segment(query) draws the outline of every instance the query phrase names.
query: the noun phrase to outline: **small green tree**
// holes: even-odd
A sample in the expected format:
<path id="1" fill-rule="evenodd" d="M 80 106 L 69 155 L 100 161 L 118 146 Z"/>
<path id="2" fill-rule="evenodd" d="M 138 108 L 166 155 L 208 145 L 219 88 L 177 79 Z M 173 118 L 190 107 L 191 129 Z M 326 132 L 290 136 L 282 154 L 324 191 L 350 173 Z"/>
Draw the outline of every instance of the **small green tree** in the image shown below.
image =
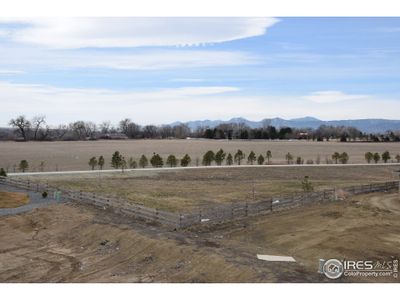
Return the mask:
<path id="1" fill-rule="evenodd" d="M 365 155 L 365 160 L 369 163 L 372 161 L 374 156 L 373 153 L 369 152 L 366 152 Z"/>
<path id="2" fill-rule="evenodd" d="M 141 168 L 145 168 L 148 164 L 148 160 L 147 158 L 144 154 L 140 157 L 139 161 L 139 165 Z"/>
<path id="3" fill-rule="evenodd" d="M 384 163 L 388 163 L 386 162 L 391 159 L 390 153 L 387 151 L 385 151 L 382 155 L 382 161 L 383 159 Z"/>
<path id="4" fill-rule="evenodd" d="M 332 158 L 335 162 L 335 164 L 337 164 L 340 157 L 340 153 L 336 152 L 334 152 L 334 155 L 333 153 Z"/>
<path id="5" fill-rule="evenodd" d="M 132 158 L 134 157 L 130 157 L 128 161 L 129 168 L 133 169 L 137 168 L 137 162 Z"/>
<path id="6" fill-rule="evenodd" d="M 303 164 L 304 162 L 304 161 L 299 155 L 296 159 L 296 164 Z"/>
<path id="7" fill-rule="evenodd" d="M 123 157 L 122 156 L 119 151 L 115 151 L 113 155 L 112 156 L 111 162 L 111 166 L 116 169 L 122 168 L 121 167 L 121 165 Z"/>
<path id="8" fill-rule="evenodd" d="M 248 156 L 248 163 L 252 165 L 253 165 L 257 158 L 254 152 L 252 151 L 251 151 Z"/>
<path id="9" fill-rule="evenodd" d="M 346 152 L 342 152 L 344 153 L 341 153 L 339 157 L 339 161 L 343 164 L 346 164 L 348 162 L 349 158 L 348 154 Z"/>
<path id="10" fill-rule="evenodd" d="M 222 150 L 224 149 L 220 149 L 220 150 L 216 152 L 215 156 L 215 160 L 216 164 L 220 166 L 224 160 L 226 155 L 226 153 Z"/>
<path id="11" fill-rule="evenodd" d="M 94 170 L 98 163 L 97 159 L 95 158 L 97 157 L 94 157 L 90 158 L 90 159 L 88 163 L 92 170 Z"/>
<path id="12" fill-rule="evenodd" d="M 101 155 L 98 159 L 98 165 L 100 169 L 101 170 L 102 170 L 105 163 L 104 157 L 102 156 Z"/>
<path id="13" fill-rule="evenodd" d="M 236 162 L 239 164 L 237 165 L 241 165 L 241 161 L 245 158 L 245 154 L 242 152 L 243 151 L 239 149 L 234 156 L 235 163 Z"/>
<path id="14" fill-rule="evenodd" d="M 269 150 L 267 150 L 266 154 L 267 164 L 270 164 L 270 161 L 272 157 L 272 152 Z"/>
<path id="15" fill-rule="evenodd" d="M 19 166 L 19 170 L 23 172 L 24 172 L 29 168 L 29 164 L 28 164 L 27 160 L 21 160 Z"/>
<path id="16" fill-rule="evenodd" d="M 398 164 L 399 162 L 400 164 L 400 154 L 397 154 L 395 157 L 395 158 Z"/>
<path id="17" fill-rule="evenodd" d="M 379 153 L 375 152 L 377 153 L 374 153 L 373 158 L 374 162 L 377 163 L 379 162 L 380 158 L 381 158 Z"/>
<path id="18" fill-rule="evenodd" d="M 260 154 L 257 159 L 258 166 L 259 165 L 263 165 L 265 160 L 265 159 L 262 154 Z"/>
<path id="19" fill-rule="evenodd" d="M 187 154 L 185 154 L 181 160 L 181 162 L 180 163 L 182 167 L 186 167 L 191 163 L 191 159 L 189 155 Z"/>
<path id="20" fill-rule="evenodd" d="M 170 167 L 176 167 L 178 162 L 177 163 L 177 158 L 173 155 L 172 154 L 168 156 L 167 159 L 166 164 Z"/>
<path id="21" fill-rule="evenodd" d="M 7 175 L 6 170 L 5 172 L 4 168 L 0 168 L 0 177 L 6 177 Z"/>
<path id="22" fill-rule="evenodd" d="M 301 183 L 302 183 L 302 187 L 304 192 L 312 192 L 314 189 L 312 184 L 309 179 L 309 176 L 305 176 Z"/>
<path id="23" fill-rule="evenodd" d="M 205 166 L 210 166 L 215 159 L 215 155 L 213 151 L 210 150 L 206 152 L 203 157 L 202 164 Z"/>
<path id="24" fill-rule="evenodd" d="M 162 167 L 164 163 L 163 164 L 163 160 L 162 158 L 159 154 L 153 153 L 153 155 L 150 160 L 151 165 L 156 168 L 160 168 Z"/>
<path id="25" fill-rule="evenodd" d="M 287 162 L 287 164 L 292 164 L 293 162 L 293 156 L 289 151 L 285 156 L 285 158 Z"/>
<path id="26" fill-rule="evenodd" d="M 233 163 L 233 157 L 231 153 L 228 153 L 227 157 L 226 158 L 226 165 L 232 165 Z"/>

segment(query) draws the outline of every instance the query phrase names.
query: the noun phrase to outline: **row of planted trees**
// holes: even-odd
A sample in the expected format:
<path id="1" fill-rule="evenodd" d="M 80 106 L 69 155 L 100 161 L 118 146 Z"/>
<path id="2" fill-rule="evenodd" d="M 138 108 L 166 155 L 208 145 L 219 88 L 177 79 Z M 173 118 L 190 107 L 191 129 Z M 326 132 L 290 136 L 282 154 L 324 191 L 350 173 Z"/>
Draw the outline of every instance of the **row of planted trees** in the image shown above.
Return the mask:
<path id="1" fill-rule="evenodd" d="M 385 163 L 386 163 L 392 158 L 389 151 L 386 151 L 381 154 L 380 154 L 377 152 L 374 153 L 370 152 L 366 152 L 365 155 L 365 160 L 369 163 L 371 163 L 373 160 L 376 164 L 377 163 L 381 160 Z M 395 158 L 397 162 L 400 162 L 400 154 L 396 154 Z"/>
<path id="2" fill-rule="evenodd" d="M 214 164 L 220 166 L 224 164 L 229 166 L 235 164 L 240 165 L 246 162 L 250 165 L 259 164 L 257 165 L 272 164 L 272 152 L 268 149 L 264 155 L 262 154 L 257 155 L 253 150 L 247 156 L 240 148 L 233 154 L 220 149 L 216 152 L 210 150 L 205 153 L 201 160 L 196 159 L 196 165 L 210 166 Z M 116 169 L 123 169 L 145 168 L 150 165 L 155 168 L 160 168 L 165 166 L 170 167 L 178 167 L 176 166 L 186 167 L 191 164 L 192 159 L 187 153 L 180 159 L 171 153 L 165 160 L 159 154 L 155 153 L 148 159 L 144 153 L 137 162 L 133 157 L 126 159 L 119 151 L 115 151 L 111 160 L 111 166 Z M 378 162 L 382 159 L 386 164 L 391 158 L 390 153 L 386 151 L 381 155 L 378 153 L 373 153 L 369 152 L 365 153 L 365 158 L 369 164 L 372 161 Z M 300 156 L 295 156 L 289 152 L 285 156 L 286 164 L 314 164 L 313 160 L 305 160 Z M 332 160 L 327 160 L 327 163 L 336 163 L 347 164 L 349 160 L 349 156 L 347 152 L 335 152 L 331 156 Z M 101 171 L 105 163 L 104 157 L 100 156 L 99 158 L 93 157 L 89 160 L 89 165 L 93 171 L 97 166 Z M 398 153 L 395 157 L 398 163 L 400 161 L 400 156 Z M 315 162 L 319 165 L 320 161 L 319 156 Z"/>

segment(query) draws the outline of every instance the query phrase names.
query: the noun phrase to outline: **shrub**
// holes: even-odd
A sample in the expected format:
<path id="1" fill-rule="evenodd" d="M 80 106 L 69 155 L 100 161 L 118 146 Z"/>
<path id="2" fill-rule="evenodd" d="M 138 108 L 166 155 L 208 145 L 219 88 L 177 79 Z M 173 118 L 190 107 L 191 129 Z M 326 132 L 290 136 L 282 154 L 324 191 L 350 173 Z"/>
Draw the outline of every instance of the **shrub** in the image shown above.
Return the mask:
<path id="1" fill-rule="evenodd" d="M 2 168 L 0 168 L 0 176 L 5 177 L 7 176 L 6 171 Z"/>
<path id="2" fill-rule="evenodd" d="M 19 166 L 19 171 L 20 169 L 23 173 L 24 172 L 29 168 L 29 164 L 28 164 L 27 160 L 21 160 Z"/>
<path id="3" fill-rule="evenodd" d="M 47 198 L 48 194 L 45 190 L 42 194 L 42 196 L 43 198 Z"/>
<path id="4" fill-rule="evenodd" d="M 313 190 L 313 186 L 309 179 L 309 176 L 305 176 L 303 180 L 302 181 L 302 185 L 303 191 L 308 192 L 314 191 Z"/>

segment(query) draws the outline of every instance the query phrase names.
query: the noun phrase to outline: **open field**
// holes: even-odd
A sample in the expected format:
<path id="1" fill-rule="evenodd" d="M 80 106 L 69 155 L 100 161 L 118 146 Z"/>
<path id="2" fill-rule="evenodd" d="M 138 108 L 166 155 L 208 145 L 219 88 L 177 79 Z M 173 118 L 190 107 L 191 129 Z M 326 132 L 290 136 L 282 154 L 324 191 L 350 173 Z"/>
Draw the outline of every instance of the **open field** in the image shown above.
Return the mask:
<path id="1" fill-rule="evenodd" d="M 191 169 L 169 170 L 135 171 L 120 173 L 68 175 L 34 176 L 24 178 L 34 182 L 49 183 L 49 185 L 124 198 L 138 204 L 169 211 L 186 212 L 216 204 L 260 200 L 272 197 L 302 192 L 301 180 L 308 175 L 316 191 L 326 188 L 349 186 L 381 181 L 389 181 L 397 178 L 393 171 L 398 170 L 399 166 L 355 166 L 347 165 L 339 168 L 334 166 L 304 167 L 293 167 L 281 168 L 277 167 L 263 168 L 246 167 L 238 168 Z"/>
<path id="2" fill-rule="evenodd" d="M 349 163 L 365 163 L 364 155 L 366 151 L 382 153 L 387 150 L 392 154 L 392 160 L 396 154 L 400 152 L 400 143 L 353 143 L 298 141 L 236 140 L 193 140 L 131 140 L 109 141 L 101 140 L 97 141 L 59 142 L 0 142 L 0 167 L 8 168 L 11 173 L 22 159 L 26 159 L 30 165 L 29 171 L 40 171 L 40 162 L 45 161 L 44 171 L 89 170 L 88 162 L 91 157 L 103 155 L 106 161 L 104 168 L 110 168 L 111 155 L 115 151 L 119 151 L 127 158 L 132 157 L 137 160 L 144 153 L 148 158 L 155 152 L 160 154 L 165 159 L 169 154 L 173 154 L 180 158 L 187 153 L 191 156 L 193 166 L 196 162 L 196 158 L 200 159 L 205 152 L 209 150 L 216 151 L 221 148 L 233 154 L 239 148 L 246 154 L 253 150 L 257 155 L 261 154 L 265 155 L 267 150 L 272 150 L 272 163 L 277 164 L 285 163 L 285 156 L 288 151 L 295 157 L 300 156 L 306 161 L 310 159 L 316 161 L 319 155 L 321 163 L 325 163 L 327 157 L 329 160 L 334 152 L 347 152 L 350 158 Z"/>
<path id="3" fill-rule="evenodd" d="M 319 258 L 390 260 L 399 254 L 400 240 L 399 195 L 382 193 L 359 196 L 340 202 L 309 206 L 210 228 L 194 228 L 189 231 L 170 231 L 147 224 L 142 224 L 125 217 L 108 213 L 94 208 L 73 204 L 54 205 L 21 215 L 0 217 L 0 282 L 332 282 L 317 272 Z M 295 263 L 259 261 L 256 254 L 289 255 L 296 259 Z M 338 279 L 334 282 L 399 282 L 393 278 L 370 278 L 354 277 Z"/>
<path id="4" fill-rule="evenodd" d="M 1 191 L 0 189 L 0 208 L 13 208 L 21 206 L 29 203 L 29 199 L 28 195 L 24 193 L 11 192 Z"/>

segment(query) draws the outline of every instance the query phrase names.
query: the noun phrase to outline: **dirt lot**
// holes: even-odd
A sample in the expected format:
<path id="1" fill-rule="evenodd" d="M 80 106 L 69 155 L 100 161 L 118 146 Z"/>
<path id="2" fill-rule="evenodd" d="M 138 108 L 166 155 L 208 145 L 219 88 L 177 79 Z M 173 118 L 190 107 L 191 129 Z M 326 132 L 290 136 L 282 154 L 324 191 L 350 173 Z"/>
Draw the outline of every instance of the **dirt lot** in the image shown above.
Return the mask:
<path id="1" fill-rule="evenodd" d="M 104 174 L 33 176 L 28 178 L 33 181 L 48 182 L 50 185 L 107 195 L 121 197 L 146 206 L 170 211 L 187 212 L 206 206 L 224 203 L 259 200 L 275 196 L 302 192 L 301 182 L 306 175 L 310 177 L 311 182 L 316 190 L 327 188 L 356 185 L 373 182 L 394 180 L 394 172 L 400 167 L 392 166 L 355 166 L 347 165 L 342 167 L 328 166 L 313 167 L 265 168 L 194 169 L 180 170 L 135 171 L 122 173 Z M 253 195 L 253 185 L 255 193 Z"/>
<path id="2" fill-rule="evenodd" d="M 318 258 L 376 259 L 387 260 L 399 254 L 400 240 L 400 201 L 397 194 L 370 194 L 341 202 L 305 207 L 212 228 L 194 228 L 189 231 L 173 232 L 85 206 L 73 204 L 54 205 L 21 215 L 0 218 L 0 282 L 330 282 L 324 276 L 317 273 Z M 296 259 L 297 263 L 271 262 L 256 260 L 256 254 L 291 255 Z M 341 278 L 335 281 L 399 282 L 392 278 L 357 278 Z"/>
<path id="3" fill-rule="evenodd" d="M 204 153 L 209 150 L 216 151 L 221 148 L 228 152 L 234 153 L 238 149 L 242 149 L 246 155 L 252 150 L 259 154 L 265 155 L 267 150 L 272 150 L 272 163 L 285 163 L 285 156 L 288 151 L 295 157 L 300 155 L 304 160 L 311 159 L 315 161 L 319 155 L 322 164 L 336 151 L 340 153 L 346 151 L 350 157 L 349 163 L 365 163 L 364 154 L 368 151 L 381 153 L 387 150 L 391 152 L 394 159 L 396 153 L 400 153 L 400 143 L 345 143 L 333 142 L 292 141 L 236 140 L 232 141 L 224 140 L 138 140 L 106 141 L 57 142 L 0 142 L 0 167 L 8 168 L 11 173 L 22 159 L 26 159 L 30 165 L 29 171 L 40 171 L 40 162 L 45 161 L 44 171 L 67 170 L 89 170 L 88 162 L 91 157 L 103 155 L 106 161 L 105 168 L 110 168 L 111 153 L 118 150 L 127 158 L 132 157 L 138 160 L 143 153 L 149 157 L 154 152 L 159 153 L 164 159 L 170 154 L 174 154 L 179 158 L 188 153 L 192 158 L 192 164 L 195 164 L 196 158 L 201 158 Z"/>

